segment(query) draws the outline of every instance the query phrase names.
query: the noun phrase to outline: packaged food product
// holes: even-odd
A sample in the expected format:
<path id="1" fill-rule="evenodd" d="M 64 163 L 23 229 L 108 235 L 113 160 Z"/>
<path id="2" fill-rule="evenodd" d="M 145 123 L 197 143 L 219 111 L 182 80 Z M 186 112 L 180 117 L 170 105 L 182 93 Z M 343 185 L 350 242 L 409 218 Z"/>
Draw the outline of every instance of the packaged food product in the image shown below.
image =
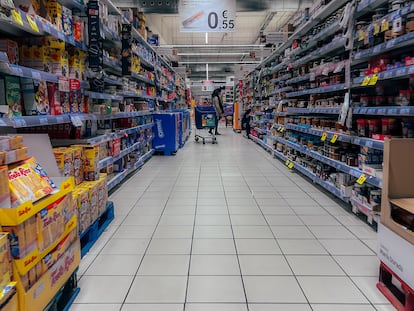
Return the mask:
<path id="1" fill-rule="evenodd" d="M 94 222 L 100 215 L 98 200 L 98 185 L 96 181 L 92 181 L 94 182 L 87 182 L 85 186 L 88 190 L 90 208 L 91 220 L 91 222 Z"/>
<path id="2" fill-rule="evenodd" d="M 9 111 L 8 116 L 11 117 L 21 116 L 22 114 L 21 92 L 20 83 L 20 79 L 19 77 L 11 76 L 6 76 L 5 79 L 6 101 L 9 107 Z"/>
<path id="3" fill-rule="evenodd" d="M 49 177 L 47 173 L 43 168 L 37 161 L 34 157 L 32 157 L 26 160 L 26 161 L 37 174 L 43 179 L 47 181 L 50 186 L 54 189 L 56 188 L 56 186 L 52 179 Z"/>
<path id="4" fill-rule="evenodd" d="M 99 169 L 98 165 L 99 157 L 98 159 L 99 153 L 99 146 L 83 145 L 81 145 L 83 149 L 83 172 L 84 180 L 87 181 L 93 181 L 99 179 Z"/>
<path id="5" fill-rule="evenodd" d="M 7 166 L 0 166 L 0 208 L 10 208 L 11 206 L 10 193 L 9 189 L 8 176 L 8 170 Z"/>
<path id="6" fill-rule="evenodd" d="M 4 158 L 1 162 L 0 164 L 10 164 L 21 161 L 27 158 L 28 156 L 28 149 L 27 147 L 23 147 L 21 148 L 4 152 Z"/>
<path id="7" fill-rule="evenodd" d="M 74 150 L 71 148 L 67 148 L 63 147 L 61 148 L 54 148 L 53 150 L 55 158 L 57 162 L 57 164 L 62 176 L 74 176 L 75 174 L 74 159 Z"/>
<path id="8" fill-rule="evenodd" d="M 30 162 L 35 160 L 31 158 L 28 164 L 26 161 L 19 165 L 13 168 L 9 169 L 8 175 L 11 198 L 12 207 L 16 207 L 25 202 L 29 200 L 34 202 L 44 197 L 49 194 L 53 191 L 49 181 L 43 177 L 31 167 Z"/>
<path id="9" fill-rule="evenodd" d="M 106 210 L 106 206 L 108 198 L 108 191 L 106 178 L 107 176 L 108 175 L 100 173 L 100 177 L 97 183 L 98 193 L 98 202 L 99 214 L 102 215 Z"/>
<path id="10" fill-rule="evenodd" d="M 75 185 L 82 183 L 83 179 L 83 158 L 82 160 L 83 154 L 83 148 L 79 146 L 74 146 L 72 147 L 73 153 L 73 159 L 74 173 Z"/>
<path id="11" fill-rule="evenodd" d="M 9 250 L 9 244 L 8 240 L 7 233 L 1 233 L 0 231 L 0 293 L 6 285 L 10 282 L 12 274 L 11 261 Z"/>
<path id="12" fill-rule="evenodd" d="M 39 237 L 38 239 L 39 249 L 42 251 L 49 247 L 52 244 L 63 234 L 65 228 L 64 223 L 63 210 L 67 210 L 68 200 L 66 196 L 48 206 L 42 210 L 37 214 L 38 233 Z"/>
<path id="13" fill-rule="evenodd" d="M 77 190 L 76 194 L 77 198 L 79 213 L 79 232 L 81 233 L 89 227 L 91 223 L 90 203 L 89 202 L 89 192 L 87 188 L 83 187 L 78 187 L 80 188 L 76 188 Z"/>
<path id="14" fill-rule="evenodd" d="M 8 233 L 8 237 L 10 245 L 11 256 L 16 259 L 19 259 L 23 258 L 36 248 L 36 243 L 26 243 L 25 224 L 26 222 L 15 226 L 2 226 L 2 230 L 7 233 Z"/>
<path id="15" fill-rule="evenodd" d="M 73 229 L 67 236 L 63 238 L 59 244 L 48 254 L 43 258 L 42 263 L 43 267 L 42 268 L 43 271 L 46 271 L 50 269 L 66 251 L 72 244 L 76 239 L 77 237 L 77 231 Z"/>

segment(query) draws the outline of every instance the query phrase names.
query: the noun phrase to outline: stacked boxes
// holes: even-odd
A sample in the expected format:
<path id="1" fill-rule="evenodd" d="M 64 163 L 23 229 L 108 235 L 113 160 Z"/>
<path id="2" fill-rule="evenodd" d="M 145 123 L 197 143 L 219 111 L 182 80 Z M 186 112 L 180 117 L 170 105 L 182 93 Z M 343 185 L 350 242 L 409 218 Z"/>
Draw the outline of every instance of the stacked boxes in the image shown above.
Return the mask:
<path id="1" fill-rule="evenodd" d="M 0 293 L 2 293 L 4 288 L 8 285 L 11 280 L 12 276 L 11 258 L 10 255 L 9 248 L 9 244 L 7 234 L 8 233 L 4 233 L 0 232 Z"/>

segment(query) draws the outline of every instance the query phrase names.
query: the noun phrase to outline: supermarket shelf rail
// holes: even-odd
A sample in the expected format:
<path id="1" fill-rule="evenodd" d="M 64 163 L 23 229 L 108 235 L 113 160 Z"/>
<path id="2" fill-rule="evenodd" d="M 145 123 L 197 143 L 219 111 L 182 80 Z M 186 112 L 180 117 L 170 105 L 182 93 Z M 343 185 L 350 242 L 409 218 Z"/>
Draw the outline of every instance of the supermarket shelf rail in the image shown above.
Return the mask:
<path id="1" fill-rule="evenodd" d="M 356 87 L 364 87 L 375 86 L 377 81 L 387 80 L 392 79 L 397 79 L 406 78 L 411 75 L 414 74 L 414 65 L 410 66 L 406 66 L 381 72 L 377 75 L 373 75 L 354 78 L 353 82 L 353 86 Z M 373 82 L 371 83 L 370 81 L 375 81 L 375 83 Z"/>
<path id="2" fill-rule="evenodd" d="M 346 84 L 342 83 L 340 84 L 330 85 L 328 86 L 310 89 L 286 93 L 286 97 L 289 98 L 298 97 L 306 95 L 314 94 L 327 93 L 333 92 L 344 91 L 345 89 L 345 85 Z"/>
<path id="3" fill-rule="evenodd" d="M 378 224 L 380 220 L 379 218 L 380 218 L 379 214 L 374 211 L 370 205 L 362 203 L 353 198 L 351 198 L 350 202 L 351 202 L 353 214 L 354 213 L 356 214 L 361 213 L 368 217 L 367 218 L 367 222 L 372 225 L 374 222 Z"/>
<path id="4" fill-rule="evenodd" d="M 105 212 L 96 220 L 94 221 L 92 225 L 87 228 L 84 232 L 80 234 L 81 248 L 81 257 L 84 257 L 102 234 L 115 217 L 114 206 L 113 202 L 109 201 L 108 200 Z"/>

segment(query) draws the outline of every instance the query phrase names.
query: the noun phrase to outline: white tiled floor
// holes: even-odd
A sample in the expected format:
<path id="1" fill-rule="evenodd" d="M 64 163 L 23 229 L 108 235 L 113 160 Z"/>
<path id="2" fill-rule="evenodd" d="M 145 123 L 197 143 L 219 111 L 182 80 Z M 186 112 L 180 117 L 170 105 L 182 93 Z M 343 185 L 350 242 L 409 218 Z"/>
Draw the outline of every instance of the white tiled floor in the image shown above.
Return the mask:
<path id="1" fill-rule="evenodd" d="M 393 309 L 375 287 L 378 276 L 378 261 L 376 257 L 376 234 L 371 228 L 300 176 L 289 170 L 255 144 L 228 129 L 222 129 L 223 135 L 218 137 L 219 144 L 195 144 L 192 139 L 173 157 L 154 156 L 146 165 L 110 197 L 115 204 L 116 218 L 87 256 L 83 258 L 79 272 L 81 291 L 70 311 L 287 311 L 385 311 Z"/>

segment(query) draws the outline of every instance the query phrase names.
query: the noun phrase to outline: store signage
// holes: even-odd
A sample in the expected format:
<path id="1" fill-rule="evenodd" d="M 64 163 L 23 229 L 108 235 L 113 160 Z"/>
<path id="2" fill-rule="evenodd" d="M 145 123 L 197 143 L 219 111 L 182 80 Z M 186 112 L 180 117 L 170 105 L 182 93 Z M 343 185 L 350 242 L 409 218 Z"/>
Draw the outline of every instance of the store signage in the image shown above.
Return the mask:
<path id="1" fill-rule="evenodd" d="M 88 50 L 89 62 L 89 68 L 95 71 L 99 71 L 102 66 L 103 52 L 102 41 L 100 33 L 99 7 L 99 3 L 95 0 L 88 1 L 88 26 L 89 46 Z"/>
<path id="2" fill-rule="evenodd" d="M 236 26 L 235 22 L 236 16 L 236 0 L 213 0 L 209 1 L 197 0 L 182 0 L 179 5 L 180 25 L 180 32 L 231 32 L 236 30 Z"/>
<path id="3" fill-rule="evenodd" d="M 202 83 L 202 91 L 209 92 L 213 91 L 214 89 L 214 81 L 210 80 L 204 80 Z"/>

